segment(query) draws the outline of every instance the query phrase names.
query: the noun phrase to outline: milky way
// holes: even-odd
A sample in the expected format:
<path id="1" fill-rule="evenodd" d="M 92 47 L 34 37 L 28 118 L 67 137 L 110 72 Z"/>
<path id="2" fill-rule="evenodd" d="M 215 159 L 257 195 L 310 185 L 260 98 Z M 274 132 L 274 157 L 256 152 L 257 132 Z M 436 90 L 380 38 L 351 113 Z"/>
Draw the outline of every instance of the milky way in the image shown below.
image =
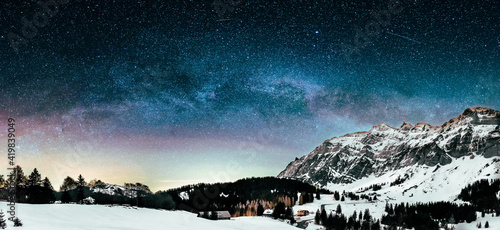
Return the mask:
<path id="1" fill-rule="evenodd" d="M 57 9 L 46 0 L 44 5 L 29 1 L 22 3 L 1 3 L 0 30 L 0 72 L 1 92 L 0 116 L 6 128 L 8 117 L 16 118 L 19 138 L 17 163 L 30 171 L 36 167 L 57 185 L 68 175 L 75 177 L 81 173 L 88 179 L 99 178 L 111 183 L 142 181 L 156 190 L 201 181 L 210 182 L 252 176 L 277 175 L 289 161 L 310 151 L 325 139 L 351 132 L 365 130 L 382 122 L 398 127 L 404 117 L 409 123 L 426 122 L 437 126 L 471 106 L 484 106 L 499 110 L 500 88 L 500 10 L 498 1 L 354 1 L 286 1 L 279 3 L 268 1 L 126 1 L 57 1 Z M 1 128 L 2 143 L 6 143 L 5 128 Z"/>

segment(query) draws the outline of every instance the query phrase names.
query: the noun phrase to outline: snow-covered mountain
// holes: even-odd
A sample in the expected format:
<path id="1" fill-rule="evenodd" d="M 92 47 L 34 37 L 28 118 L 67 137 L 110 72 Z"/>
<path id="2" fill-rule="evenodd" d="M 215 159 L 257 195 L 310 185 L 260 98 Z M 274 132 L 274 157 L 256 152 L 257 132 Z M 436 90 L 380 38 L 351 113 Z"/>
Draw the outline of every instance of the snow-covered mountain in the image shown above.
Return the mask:
<path id="1" fill-rule="evenodd" d="M 90 190 L 94 193 L 98 193 L 105 194 L 113 196 L 122 196 L 130 198 L 136 198 L 139 192 L 140 193 L 152 193 L 149 191 L 139 187 L 126 187 L 118 185 L 108 184 L 101 184 L 91 187 Z"/>
<path id="2" fill-rule="evenodd" d="M 352 189 L 360 189 L 364 186 L 377 183 L 385 184 L 389 187 L 391 183 L 396 184 L 414 180 L 406 190 L 410 190 L 419 187 L 419 191 L 423 191 L 423 187 L 426 182 L 429 190 L 436 189 L 431 181 L 442 183 L 454 183 L 458 181 L 450 181 L 450 177 L 469 183 L 480 178 L 499 178 L 500 160 L 500 112 L 492 109 L 480 107 L 468 108 L 457 117 L 452 119 L 440 126 L 434 126 L 424 123 L 419 123 L 415 125 L 404 124 L 399 127 L 391 127 L 384 123 L 374 127 L 368 131 L 349 134 L 327 140 L 308 154 L 290 163 L 277 177 L 282 178 L 293 178 L 321 186 L 334 185 L 348 185 Z M 445 175 L 442 179 L 438 173 Z"/>

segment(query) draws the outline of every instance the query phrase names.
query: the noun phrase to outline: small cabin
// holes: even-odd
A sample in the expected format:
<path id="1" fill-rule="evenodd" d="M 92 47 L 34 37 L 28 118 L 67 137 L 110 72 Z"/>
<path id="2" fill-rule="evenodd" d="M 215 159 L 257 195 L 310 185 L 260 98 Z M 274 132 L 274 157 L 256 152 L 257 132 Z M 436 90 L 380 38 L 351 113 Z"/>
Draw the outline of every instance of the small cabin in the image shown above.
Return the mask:
<path id="1" fill-rule="evenodd" d="M 306 216 L 310 214 L 311 213 L 307 210 L 298 210 L 297 215 L 300 216 Z"/>
<path id="2" fill-rule="evenodd" d="M 269 217 L 273 217 L 273 214 L 274 210 L 272 209 L 266 209 L 265 211 L 264 209 L 263 216 Z"/>
<path id="3" fill-rule="evenodd" d="M 228 220 L 232 217 L 231 216 L 229 212 L 230 211 L 216 211 L 217 215 L 217 220 Z M 212 215 L 212 213 L 211 211 L 207 211 L 205 212 L 199 212 L 198 217 L 202 217 L 205 218 L 210 219 Z"/>

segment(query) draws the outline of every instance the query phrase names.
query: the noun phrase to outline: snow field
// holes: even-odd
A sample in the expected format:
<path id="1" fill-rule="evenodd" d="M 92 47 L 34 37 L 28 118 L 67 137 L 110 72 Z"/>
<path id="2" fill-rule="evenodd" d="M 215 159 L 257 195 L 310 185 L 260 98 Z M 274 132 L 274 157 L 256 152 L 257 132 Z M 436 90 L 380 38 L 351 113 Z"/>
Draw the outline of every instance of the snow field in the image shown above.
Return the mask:
<path id="1" fill-rule="evenodd" d="M 174 229 L 232 230 L 279 229 L 293 229 L 298 229 L 281 221 L 265 217 L 244 217 L 234 218 L 227 220 L 214 221 L 196 217 L 196 214 L 182 211 L 169 211 L 140 208 L 135 208 L 120 206 L 88 205 L 66 204 L 44 204 L 40 205 L 26 204 L 17 204 L 16 211 L 23 224 L 22 230 L 86 230 L 90 229 L 97 230 L 139 230 L 150 229 L 154 230 L 167 229 L 169 230 Z M 4 212 L 8 206 L 6 202 L 0 202 L 0 207 L 6 215 L 5 220 L 10 216 Z M 8 228 L 13 227 L 13 223 L 7 220 Z"/>

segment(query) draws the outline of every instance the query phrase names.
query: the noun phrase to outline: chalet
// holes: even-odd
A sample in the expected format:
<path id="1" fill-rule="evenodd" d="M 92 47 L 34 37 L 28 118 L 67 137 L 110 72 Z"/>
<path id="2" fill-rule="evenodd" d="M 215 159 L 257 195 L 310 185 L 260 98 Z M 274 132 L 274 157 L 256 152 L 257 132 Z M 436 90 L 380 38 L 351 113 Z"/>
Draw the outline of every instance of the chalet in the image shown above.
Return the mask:
<path id="1" fill-rule="evenodd" d="M 216 211 L 217 215 L 217 220 L 229 220 L 231 217 L 230 213 L 227 211 Z M 212 217 L 212 212 L 210 211 L 206 211 L 206 213 L 204 212 L 199 212 L 198 217 L 201 217 L 205 218 L 210 219 L 211 215 Z"/>
<path id="2" fill-rule="evenodd" d="M 300 216 L 306 216 L 310 214 L 308 210 L 298 210 L 297 215 Z"/>
<path id="3" fill-rule="evenodd" d="M 265 211 L 264 209 L 263 216 L 269 217 L 273 217 L 273 211 L 275 210 L 271 209 L 266 209 Z"/>

